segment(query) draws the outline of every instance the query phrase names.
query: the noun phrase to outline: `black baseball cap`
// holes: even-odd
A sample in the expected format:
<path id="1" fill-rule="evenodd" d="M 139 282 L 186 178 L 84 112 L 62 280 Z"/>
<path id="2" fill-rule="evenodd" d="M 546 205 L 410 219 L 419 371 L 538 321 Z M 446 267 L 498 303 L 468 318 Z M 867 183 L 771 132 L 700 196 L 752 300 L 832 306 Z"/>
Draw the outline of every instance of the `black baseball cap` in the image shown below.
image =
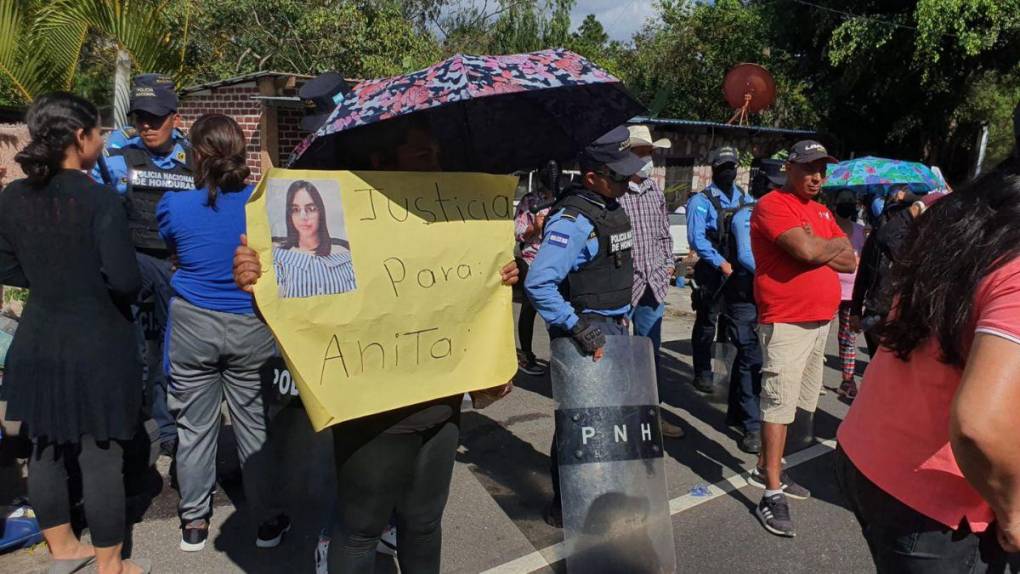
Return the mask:
<path id="1" fill-rule="evenodd" d="M 630 132 L 625 126 L 618 126 L 600 137 L 585 147 L 581 155 L 582 162 L 587 161 L 588 163 L 603 164 L 615 173 L 622 176 L 632 176 L 640 171 L 644 166 L 646 162 L 630 151 Z"/>
<path id="2" fill-rule="evenodd" d="M 759 172 L 765 175 L 771 184 L 780 188 L 785 186 L 787 178 L 786 171 L 786 166 L 785 161 L 773 159 L 764 159 L 760 161 Z"/>
<path id="3" fill-rule="evenodd" d="M 793 163 L 810 163 L 820 159 L 825 159 L 827 163 L 838 163 L 837 159 L 830 155 L 822 144 L 813 140 L 803 140 L 794 144 L 790 149 L 787 161 Z"/>
<path id="4" fill-rule="evenodd" d="M 173 80 L 162 74 L 144 74 L 135 77 L 132 81 L 130 98 L 129 113 L 140 111 L 161 117 L 166 116 L 177 111 L 178 105 L 178 98 L 174 90 Z"/>
<path id="5" fill-rule="evenodd" d="M 708 156 L 708 162 L 711 167 L 716 167 L 728 163 L 739 164 L 740 158 L 739 154 L 735 148 L 728 146 L 722 146 L 711 151 Z"/>
<path id="6" fill-rule="evenodd" d="M 298 95 L 302 100 L 305 106 L 305 115 L 301 123 L 302 129 L 307 132 L 314 132 L 325 122 L 336 107 L 335 97 L 339 94 L 346 94 L 350 89 L 349 85 L 338 72 L 330 71 L 322 74 L 305 82 L 298 91 Z"/>

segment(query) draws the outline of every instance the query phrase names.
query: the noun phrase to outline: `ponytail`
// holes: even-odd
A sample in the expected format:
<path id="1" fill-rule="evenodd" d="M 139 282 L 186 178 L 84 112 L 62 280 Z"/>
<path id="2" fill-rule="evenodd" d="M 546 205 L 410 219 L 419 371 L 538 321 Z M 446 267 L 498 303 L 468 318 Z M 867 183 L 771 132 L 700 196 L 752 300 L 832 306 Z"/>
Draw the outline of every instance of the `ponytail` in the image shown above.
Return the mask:
<path id="1" fill-rule="evenodd" d="M 197 119 L 191 128 L 189 133 L 192 146 L 196 153 L 196 175 L 195 180 L 197 188 L 208 187 L 208 206 L 215 209 L 217 196 L 221 192 L 232 192 L 241 189 L 250 174 L 246 161 L 246 141 L 239 125 L 231 118 L 222 114 L 205 114 Z"/>
<path id="2" fill-rule="evenodd" d="M 74 144 L 78 130 L 90 131 L 98 125 L 98 111 L 92 103 L 78 96 L 64 92 L 55 92 L 39 97 L 28 111 L 26 119 L 31 140 L 27 146 L 15 155 L 15 161 L 20 164 L 31 185 L 44 185 L 60 170 L 68 147 Z"/>

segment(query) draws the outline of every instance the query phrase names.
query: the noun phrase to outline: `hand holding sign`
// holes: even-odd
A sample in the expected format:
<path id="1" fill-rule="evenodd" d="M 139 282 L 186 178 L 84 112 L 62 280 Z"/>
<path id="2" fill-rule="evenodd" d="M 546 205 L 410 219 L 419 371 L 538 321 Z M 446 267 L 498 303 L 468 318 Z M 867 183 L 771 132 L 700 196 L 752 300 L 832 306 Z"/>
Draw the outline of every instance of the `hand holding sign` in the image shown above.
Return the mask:
<path id="1" fill-rule="evenodd" d="M 275 335 L 316 429 L 351 419 L 479 389 L 500 389 L 486 394 L 501 396 L 516 369 L 510 290 L 503 286 L 518 282 L 518 269 L 512 261 L 512 198 L 516 183 L 514 177 L 447 173 L 272 171 L 264 178 L 248 206 L 248 234 L 234 255 L 234 276 L 239 287 L 254 292 L 260 310 Z"/>

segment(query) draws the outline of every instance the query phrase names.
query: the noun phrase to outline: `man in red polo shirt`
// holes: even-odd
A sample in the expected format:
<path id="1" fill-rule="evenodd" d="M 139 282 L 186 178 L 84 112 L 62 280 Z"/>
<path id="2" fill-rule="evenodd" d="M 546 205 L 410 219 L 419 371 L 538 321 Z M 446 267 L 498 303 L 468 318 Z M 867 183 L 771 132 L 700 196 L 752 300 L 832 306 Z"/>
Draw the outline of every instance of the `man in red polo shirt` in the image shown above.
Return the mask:
<path id="1" fill-rule="evenodd" d="M 798 408 L 811 412 L 815 411 L 822 382 L 825 344 L 830 323 L 839 307 L 841 293 L 837 272 L 853 272 L 857 264 L 854 251 L 829 210 L 816 200 L 826 176 L 827 165 L 836 161 L 819 142 L 800 141 L 791 148 L 786 165 L 787 181 L 784 187 L 772 191 L 759 200 L 751 217 L 751 245 L 756 264 L 754 288 L 759 314 L 759 331 L 763 352 L 761 405 L 763 425 L 763 446 L 757 466 L 749 475 L 749 482 L 765 488 L 765 493 L 755 512 L 766 529 L 774 534 L 791 537 L 795 535 L 786 497 L 806 499 L 811 492 L 791 480 L 781 469 L 788 425 L 793 422 Z"/>

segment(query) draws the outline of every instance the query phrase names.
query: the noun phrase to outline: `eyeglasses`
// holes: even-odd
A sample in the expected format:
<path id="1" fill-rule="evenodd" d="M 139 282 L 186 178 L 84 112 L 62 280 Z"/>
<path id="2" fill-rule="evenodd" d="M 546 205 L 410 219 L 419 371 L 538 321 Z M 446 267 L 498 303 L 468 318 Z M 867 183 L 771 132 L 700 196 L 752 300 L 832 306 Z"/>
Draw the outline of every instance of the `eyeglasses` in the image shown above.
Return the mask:
<path id="1" fill-rule="evenodd" d="M 289 212 L 293 215 L 298 215 L 303 214 L 307 217 L 311 217 L 315 216 L 319 213 L 319 209 L 315 204 L 311 204 L 303 207 L 296 205 L 292 205 Z"/>

